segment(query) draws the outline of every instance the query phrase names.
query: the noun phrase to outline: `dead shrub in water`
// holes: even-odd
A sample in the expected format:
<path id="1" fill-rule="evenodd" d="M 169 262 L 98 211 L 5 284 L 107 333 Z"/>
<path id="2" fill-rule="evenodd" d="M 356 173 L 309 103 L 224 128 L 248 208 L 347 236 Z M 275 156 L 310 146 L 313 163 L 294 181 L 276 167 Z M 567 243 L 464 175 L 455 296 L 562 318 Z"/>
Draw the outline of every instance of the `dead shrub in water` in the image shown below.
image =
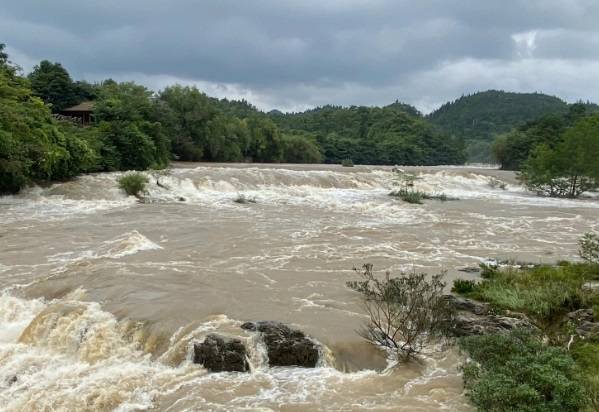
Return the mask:
<path id="1" fill-rule="evenodd" d="M 388 271 L 383 279 L 378 279 L 374 274 L 372 264 L 364 264 L 361 270 L 353 269 L 362 277 L 361 281 L 347 281 L 347 286 L 362 295 L 364 307 L 370 319 L 358 333 L 369 342 L 389 350 L 399 359 L 406 360 L 415 356 L 422 351 L 425 345 L 445 334 L 450 323 L 452 312 L 447 301 L 443 297 L 443 292 L 445 285 L 443 281 L 443 274 L 434 275 L 428 281 L 428 275 L 423 273 L 403 273 L 398 277 L 391 277 Z"/>

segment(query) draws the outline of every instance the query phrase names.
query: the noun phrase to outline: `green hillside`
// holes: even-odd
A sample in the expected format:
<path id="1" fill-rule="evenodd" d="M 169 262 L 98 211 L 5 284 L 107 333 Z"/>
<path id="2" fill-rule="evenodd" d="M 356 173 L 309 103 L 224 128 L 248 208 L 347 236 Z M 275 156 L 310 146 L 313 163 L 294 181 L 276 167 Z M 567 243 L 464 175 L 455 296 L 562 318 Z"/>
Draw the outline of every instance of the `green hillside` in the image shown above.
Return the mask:
<path id="1" fill-rule="evenodd" d="M 327 105 L 303 112 L 285 114 L 278 111 L 269 112 L 269 116 L 284 133 L 297 133 L 314 136 L 322 149 L 325 162 L 336 163 L 348 158 L 359 164 L 393 164 L 412 165 L 461 164 L 465 160 L 462 143 L 430 124 L 414 107 L 399 102 L 383 107 L 351 106 L 347 107 Z"/>
<path id="2" fill-rule="evenodd" d="M 546 115 L 567 113 L 568 104 L 559 98 L 539 93 L 516 93 L 491 90 L 461 97 L 455 101 L 446 103 L 427 117 L 431 122 L 452 135 L 464 138 L 468 144 L 469 157 L 471 161 L 488 161 L 490 156 L 489 146 L 496 135 L 508 132 L 525 123 Z"/>

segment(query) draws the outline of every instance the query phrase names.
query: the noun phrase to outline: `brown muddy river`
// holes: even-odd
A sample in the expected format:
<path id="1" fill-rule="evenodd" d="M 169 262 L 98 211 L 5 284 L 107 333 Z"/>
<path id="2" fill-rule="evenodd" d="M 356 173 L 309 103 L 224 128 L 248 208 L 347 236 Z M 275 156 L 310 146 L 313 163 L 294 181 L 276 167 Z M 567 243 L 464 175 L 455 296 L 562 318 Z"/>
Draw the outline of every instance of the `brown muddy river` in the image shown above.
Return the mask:
<path id="1" fill-rule="evenodd" d="M 83 176 L 73 181 L 25 191 L 22 195 L 0 197 L 0 411 L 152 411 L 470 411 L 459 373 L 460 355 L 452 348 L 434 348 L 420 362 L 389 369 L 383 354 L 363 343 L 354 331 L 365 321 L 358 297 L 343 285 L 354 276 L 351 268 L 371 261 L 379 271 L 415 270 L 430 273 L 446 271 L 449 284 L 454 277 L 474 278 L 478 275 L 456 271 L 463 266 L 474 266 L 490 258 L 542 262 L 577 258 L 577 239 L 586 231 L 599 228 L 599 202 L 591 199 L 563 200 L 538 198 L 519 187 L 512 173 L 472 168 L 407 168 L 421 174 L 416 187 L 457 197 L 460 201 L 428 201 L 423 205 L 411 205 L 388 197 L 393 175 L 388 167 L 290 166 L 179 164 L 166 175 L 152 178 L 146 204 L 127 197 L 116 186 L 117 173 Z M 267 368 L 256 337 L 238 328 L 243 321 L 267 319 L 287 322 L 309 333 L 328 348 L 315 369 Z M 215 331 L 243 336 L 251 348 L 252 373 L 209 373 L 191 362 L 192 343 Z M 257 203 L 239 204 L 232 201 L 241 193 Z"/>

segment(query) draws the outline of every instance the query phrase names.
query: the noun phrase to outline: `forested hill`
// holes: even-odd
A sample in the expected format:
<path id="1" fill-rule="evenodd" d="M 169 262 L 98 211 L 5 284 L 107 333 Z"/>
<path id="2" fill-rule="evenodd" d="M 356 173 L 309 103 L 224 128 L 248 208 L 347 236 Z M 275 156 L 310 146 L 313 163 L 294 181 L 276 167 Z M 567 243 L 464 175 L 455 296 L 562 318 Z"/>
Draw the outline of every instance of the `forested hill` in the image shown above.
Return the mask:
<path id="1" fill-rule="evenodd" d="M 383 107 L 356 106 L 346 107 L 328 105 L 298 113 L 282 113 L 278 111 L 269 112 L 269 116 L 278 126 L 284 132 L 314 137 L 322 149 L 325 162 L 337 163 L 347 158 L 362 164 L 393 164 L 412 165 L 459 164 L 465 161 L 463 146 L 459 140 L 451 137 L 432 125 L 413 107 L 399 102 Z"/>
<path id="2" fill-rule="evenodd" d="M 546 115 L 567 113 L 568 104 L 562 100 L 556 97 L 538 93 L 516 93 L 491 90 L 461 97 L 455 101 L 446 103 L 427 117 L 430 121 L 449 133 L 470 140 L 476 140 L 491 141 L 498 134 L 508 132 L 518 126 Z"/>
<path id="3" fill-rule="evenodd" d="M 322 155 L 321 161 L 328 163 L 339 163 L 347 159 L 359 164 L 392 164 L 413 165 L 462 164 L 466 159 L 463 145 L 460 139 L 453 138 L 428 122 L 416 108 L 398 101 L 383 107 L 349 106 L 326 105 L 301 112 L 289 113 L 273 110 L 267 113 L 262 112 L 246 101 L 238 101 L 222 99 L 211 99 L 214 105 L 225 114 L 242 118 L 255 116 L 272 120 L 284 136 L 293 137 L 298 140 L 316 143 Z"/>

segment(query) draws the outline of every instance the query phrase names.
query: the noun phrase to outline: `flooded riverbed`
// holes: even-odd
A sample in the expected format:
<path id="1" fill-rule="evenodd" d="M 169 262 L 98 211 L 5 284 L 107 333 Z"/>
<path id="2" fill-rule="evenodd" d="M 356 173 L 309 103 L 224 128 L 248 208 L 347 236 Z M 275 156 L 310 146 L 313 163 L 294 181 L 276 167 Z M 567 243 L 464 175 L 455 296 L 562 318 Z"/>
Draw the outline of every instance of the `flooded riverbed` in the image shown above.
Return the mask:
<path id="1" fill-rule="evenodd" d="M 392 183 L 391 167 L 212 165 L 178 165 L 167 173 L 152 175 L 146 202 L 140 203 L 117 189 L 118 173 L 97 174 L 0 199 L 0 409 L 13 411 L 34 410 L 167 410 L 406 411 L 471 410 L 464 395 L 458 368 L 460 357 L 451 347 L 425 356 L 423 362 L 389 369 L 382 355 L 362 342 L 355 332 L 365 319 L 357 296 L 345 287 L 345 281 L 353 279 L 352 269 L 370 261 L 377 270 L 447 272 L 448 282 L 457 277 L 474 278 L 476 274 L 458 272 L 459 267 L 476 265 L 489 258 L 547 262 L 577 257 L 577 240 L 584 231 L 599 229 L 599 202 L 593 199 L 564 200 L 537 198 L 519 187 L 512 173 L 472 168 L 407 168 L 421 175 L 416 185 L 423 190 L 460 198 L 457 202 L 425 201 L 424 205 L 410 205 L 388 196 Z M 315 369 L 266 367 L 253 337 L 238 327 L 244 321 L 261 319 L 285 321 L 307 332 L 331 350 Z M 209 373 L 191 362 L 191 343 L 214 331 L 238 335 L 250 342 L 252 373 Z M 240 204 L 233 201 L 241 194 L 257 202 Z"/>

